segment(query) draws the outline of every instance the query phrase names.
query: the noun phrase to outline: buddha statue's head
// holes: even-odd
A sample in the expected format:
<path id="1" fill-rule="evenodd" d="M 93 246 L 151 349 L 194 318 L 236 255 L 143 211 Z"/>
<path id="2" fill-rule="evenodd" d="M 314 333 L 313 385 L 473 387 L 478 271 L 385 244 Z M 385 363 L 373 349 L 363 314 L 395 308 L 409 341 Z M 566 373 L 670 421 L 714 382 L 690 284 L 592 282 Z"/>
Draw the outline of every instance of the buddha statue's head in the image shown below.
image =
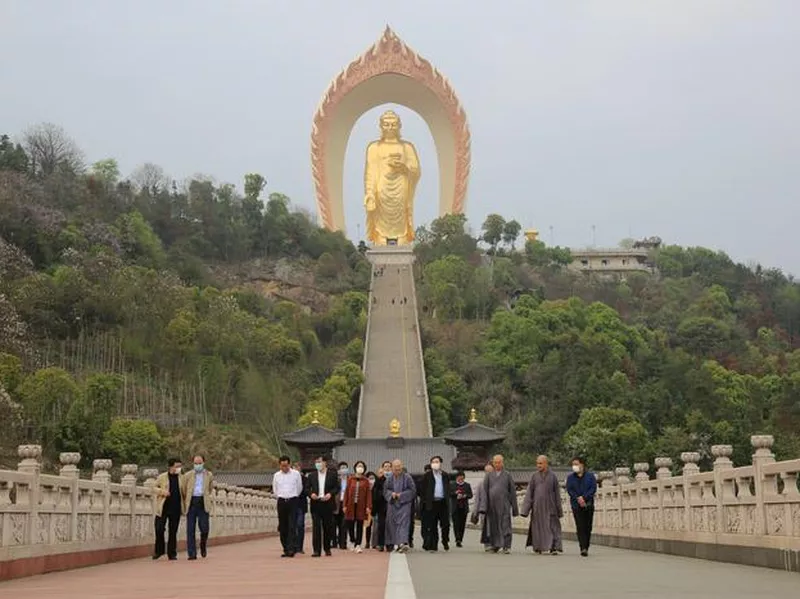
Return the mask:
<path id="1" fill-rule="evenodd" d="M 379 122 L 382 140 L 394 141 L 400 139 L 401 122 L 399 116 L 391 110 L 388 110 L 381 115 Z"/>

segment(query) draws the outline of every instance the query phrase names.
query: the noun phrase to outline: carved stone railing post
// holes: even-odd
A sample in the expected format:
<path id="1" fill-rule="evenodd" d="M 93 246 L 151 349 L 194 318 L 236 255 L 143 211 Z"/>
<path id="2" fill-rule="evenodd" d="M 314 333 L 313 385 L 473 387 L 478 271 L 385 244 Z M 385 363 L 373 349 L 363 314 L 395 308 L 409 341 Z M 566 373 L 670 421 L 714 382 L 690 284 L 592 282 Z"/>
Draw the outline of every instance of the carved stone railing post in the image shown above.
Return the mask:
<path id="1" fill-rule="evenodd" d="M 649 473 L 650 467 L 649 463 L 645 462 L 641 462 L 637 463 L 634 463 L 633 468 L 636 473 L 635 480 L 639 482 L 644 482 L 649 481 Z"/>
<path id="2" fill-rule="evenodd" d="M 598 479 L 602 481 L 602 487 L 609 487 L 615 484 L 613 471 L 600 471 L 598 474 Z"/>
<path id="3" fill-rule="evenodd" d="M 700 458 L 699 452 L 682 452 L 680 458 L 683 463 L 682 473 L 683 477 L 684 519 L 685 531 L 692 531 L 693 525 L 691 502 L 691 485 L 689 477 L 700 472 L 699 464 Z"/>
<path id="4" fill-rule="evenodd" d="M 673 460 L 669 457 L 655 457 L 656 475 L 656 479 L 662 479 L 669 478 L 673 475 L 671 469 L 673 465 Z"/>
<path id="5" fill-rule="evenodd" d="M 716 512 L 715 516 L 717 533 L 723 533 L 725 530 L 725 500 L 729 495 L 732 499 L 735 495 L 732 480 L 730 485 L 726 485 L 722 475 L 723 471 L 733 468 L 733 461 L 730 459 L 734 450 L 732 445 L 712 445 L 711 452 L 715 459 L 713 464 L 714 480 L 714 488 L 716 504 Z"/>
<path id="6" fill-rule="evenodd" d="M 764 466 L 775 462 L 775 457 L 771 449 L 774 443 L 774 437 L 770 435 L 752 435 L 751 444 L 754 450 L 752 458 L 753 465 L 756 508 L 755 534 L 767 534 L 767 517 L 765 503 L 765 495 L 777 495 L 777 485 L 773 478 L 767 486 L 762 470 Z"/>
<path id="7" fill-rule="evenodd" d="M 61 464 L 61 467 L 58 474 L 63 477 L 74 478 L 78 478 L 80 474 L 78 467 L 81 458 L 81 454 L 77 452 L 63 452 L 59 454 L 59 460 Z"/>
<path id="8" fill-rule="evenodd" d="M 121 480 L 121 484 L 126 485 L 136 485 L 138 469 L 138 465 L 134 464 L 123 464 L 121 467 L 121 471 L 122 475 Z"/>
<path id="9" fill-rule="evenodd" d="M 18 445 L 18 456 L 22 459 L 18 464 L 18 471 L 30 474 L 40 474 L 41 470 L 41 463 L 42 447 L 39 445 Z"/>
<path id="10" fill-rule="evenodd" d="M 129 526 L 128 530 L 134 531 L 136 527 L 136 488 L 138 468 L 138 464 L 123 464 L 121 467 L 121 484 L 127 489 L 129 489 L 129 493 L 120 493 L 119 500 L 121 506 L 123 501 L 127 503 L 127 508 L 129 512 Z"/>
<path id="11" fill-rule="evenodd" d="M 112 460 L 102 458 L 93 460 L 93 469 L 92 480 L 105 483 L 110 483 L 111 476 L 110 474 L 110 470 L 113 464 Z"/>
<path id="12" fill-rule="evenodd" d="M 18 445 L 18 455 L 21 460 L 18 465 L 18 472 L 30 475 L 27 484 L 17 484 L 17 494 L 16 499 L 17 505 L 29 507 L 26 516 L 28 521 L 25 529 L 24 544 L 36 543 L 38 539 L 39 510 L 41 490 L 40 485 L 41 461 L 42 449 L 41 445 Z"/>
<path id="13" fill-rule="evenodd" d="M 111 533 L 110 508 L 110 501 L 111 497 L 110 484 L 111 481 L 110 470 L 113 464 L 111 459 L 106 459 L 102 458 L 93 460 L 93 469 L 92 480 L 104 484 L 103 496 L 102 534 L 104 539 L 109 538 Z"/>
<path id="14" fill-rule="evenodd" d="M 640 530 L 644 527 L 644 509 L 649 509 L 649 505 L 645 507 L 643 504 L 645 500 L 650 501 L 650 490 L 648 487 L 646 495 L 643 490 L 644 484 L 650 480 L 649 477 L 650 464 L 645 462 L 634 463 L 633 468 L 636 473 L 635 479 L 639 484 L 636 492 L 637 496 L 636 500 L 637 512 L 637 525 Z"/>
<path id="15" fill-rule="evenodd" d="M 60 476 L 71 479 L 71 484 L 70 489 L 71 495 L 70 504 L 71 510 L 69 540 L 74 541 L 78 539 L 78 528 L 79 488 L 78 484 L 80 473 L 78 468 L 81 458 L 81 454 L 77 452 L 63 452 L 59 454 L 59 460 L 61 464 L 60 472 Z"/>
<path id="16" fill-rule="evenodd" d="M 628 484 L 631 482 L 630 477 L 631 471 L 630 467 L 625 466 L 615 468 L 614 473 L 616 479 L 617 485 Z"/>
<path id="17" fill-rule="evenodd" d="M 144 481 L 143 486 L 149 491 L 151 499 L 151 509 L 153 514 L 155 514 L 157 505 L 157 498 L 153 492 L 159 472 L 157 468 L 147 468 L 143 470 Z"/>

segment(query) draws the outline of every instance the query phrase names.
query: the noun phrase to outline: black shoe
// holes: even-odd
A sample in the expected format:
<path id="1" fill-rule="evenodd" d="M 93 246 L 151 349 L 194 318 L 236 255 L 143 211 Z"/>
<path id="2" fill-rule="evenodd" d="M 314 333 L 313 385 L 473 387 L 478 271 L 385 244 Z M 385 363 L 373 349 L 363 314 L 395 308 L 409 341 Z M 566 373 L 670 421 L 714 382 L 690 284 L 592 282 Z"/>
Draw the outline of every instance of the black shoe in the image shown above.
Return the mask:
<path id="1" fill-rule="evenodd" d="M 200 554 L 202 558 L 206 558 L 207 556 L 207 552 L 206 548 L 201 548 L 200 553 Z"/>
<path id="2" fill-rule="evenodd" d="M 444 551 L 449 551 L 449 543 L 447 542 L 443 542 L 442 544 Z"/>
<path id="3" fill-rule="evenodd" d="M 588 550 L 585 549 L 580 551 L 580 555 L 583 557 L 587 557 L 588 555 Z"/>
<path id="4" fill-rule="evenodd" d="M 321 557 L 321 554 L 319 553 L 313 553 L 311 557 L 313 558 L 317 558 Z"/>
<path id="5" fill-rule="evenodd" d="M 558 555 L 558 551 L 555 549 L 551 549 L 549 552 L 550 555 Z"/>
<path id="6" fill-rule="evenodd" d="M 170 561 L 177 561 L 177 556 L 169 556 L 168 559 Z"/>
<path id="7" fill-rule="evenodd" d="M 325 551 L 325 555 L 327 556 L 331 556 L 332 555 L 331 551 Z"/>
<path id="8" fill-rule="evenodd" d="M 282 553 L 280 557 L 282 558 L 286 558 L 289 557 L 289 554 L 285 553 Z"/>
<path id="9" fill-rule="evenodd" d="M 157 560 L 161 558 L 163 554 L 153 554 L 152 557 L 153 560 Z"/>
<path id="10" fill-rule="evenodd" d="M 194 556 L 190 556 L 189 555 L 188 560 L 191 561 L 197 560 L 197 556 L 196 555 Z"/>
<path id="11" fill-rule="evenodd" d="M 462 543 L 459 541 L 456 542 L 456 547 L 460 548 L 462 547 Z"/>

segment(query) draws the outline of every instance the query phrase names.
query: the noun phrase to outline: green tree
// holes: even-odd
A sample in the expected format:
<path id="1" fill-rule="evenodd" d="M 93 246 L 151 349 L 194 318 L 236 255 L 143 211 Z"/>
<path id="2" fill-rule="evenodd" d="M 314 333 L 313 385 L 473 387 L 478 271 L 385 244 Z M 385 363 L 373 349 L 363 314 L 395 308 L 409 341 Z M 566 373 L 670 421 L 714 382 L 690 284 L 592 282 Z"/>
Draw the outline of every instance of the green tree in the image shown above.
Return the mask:
<path id="1" fill-rule="evenodd" d="M 117 463 L 133 463 L 141 465 L 149 465 L 161 462 L 164 458 L 165 443 L 155 424 L 151 421 L 145 420 L 131 420 L 115 419 L 103 435 L 102 449 Z"/>
<path id="2" fill-rule="evenodd" d="M 568 451 L 575 455 L 583 455 L 594 469 L 611 469 L 619 465 L 627 465 L 639 460 L 646 459 L 649 440 L 647 431 L 634 414 L 626 410 L 604 407 L 600 406 L 582 411 L 578 420 L 566 433 L 564 443 Z"/>

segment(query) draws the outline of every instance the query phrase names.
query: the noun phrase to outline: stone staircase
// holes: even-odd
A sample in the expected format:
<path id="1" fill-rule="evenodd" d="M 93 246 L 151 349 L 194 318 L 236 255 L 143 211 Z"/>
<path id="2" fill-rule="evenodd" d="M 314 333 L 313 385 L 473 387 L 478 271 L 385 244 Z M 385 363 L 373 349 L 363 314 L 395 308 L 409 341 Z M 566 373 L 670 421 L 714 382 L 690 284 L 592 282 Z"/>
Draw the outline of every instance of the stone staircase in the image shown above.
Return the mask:
<path id="1" fill-rule="evenodd" d="M 364 364 L 365 381 L 361 391 L 357 434 L 358 438 L 386 438 L 389 434 L 389 423 L 396 418 L 401 424 L 401 436 L 407 438 L 426 438 L 432 436 L 424 369 L 418 325 L 416 298 L 412 268 L 414 257 L 411 248 L 401 246 L 372 249 L 366 254 L 373 266 L 373 270 Z"/>

